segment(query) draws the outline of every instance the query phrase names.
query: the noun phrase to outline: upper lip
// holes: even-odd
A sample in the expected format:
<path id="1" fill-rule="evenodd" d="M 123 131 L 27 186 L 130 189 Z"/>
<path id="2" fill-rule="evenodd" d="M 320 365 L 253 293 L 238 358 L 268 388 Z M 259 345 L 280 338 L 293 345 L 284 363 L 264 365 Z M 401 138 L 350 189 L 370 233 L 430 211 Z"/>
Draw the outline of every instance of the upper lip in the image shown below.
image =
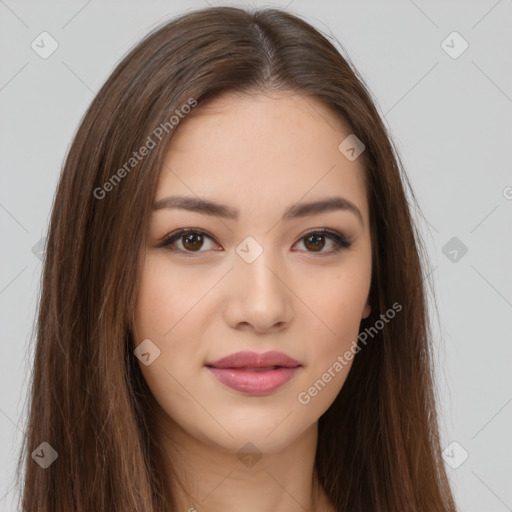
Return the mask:
<path id="1" fill-rule="evenodd" d="M 276 351 L 271 351 L 263 353 L 259 353 L 246 351 L 231 354 L 216 361 L 212 362 L 207 362 L 206 366 L 218 368 L 264 368 L 275 367 L 287 367 L 289 368 L 301 366 L 300 362 L 283 353 Z"/>

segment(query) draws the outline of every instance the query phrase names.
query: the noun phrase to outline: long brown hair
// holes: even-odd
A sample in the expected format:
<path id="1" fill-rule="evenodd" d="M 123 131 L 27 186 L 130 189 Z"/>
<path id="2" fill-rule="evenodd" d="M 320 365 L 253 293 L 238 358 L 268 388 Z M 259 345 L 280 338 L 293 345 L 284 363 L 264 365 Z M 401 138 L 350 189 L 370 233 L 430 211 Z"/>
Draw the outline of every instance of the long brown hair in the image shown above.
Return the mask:
<path id="1" fill-rule="evenodd" d="M 22 509 L 27 512 L 114 511 L 161 512 L 175 510 L 162 453 L 156 442 L 151 414 L 154 404 L 133 352 L 132 319 L 149 219 L 163 158 L 173 133 L 170 117 L 223 93 L 257 94 L 275 90 L 295 92 L 322 102 L 344 121 L 365 146 L 363 159 L 370 211 L 373 267 L 370 294 L 372 314 L 361 322 L 361 331 L 372 327 L 392 304 L 398 303 L 404 309 L 359 350 L 340 394 L 320 419 L 316 463 L 320 481 L 338 511 L 369 511 L 452 512 L 456 510 L 441 455 L 435 397 L 421 237 L 413 223 L 404 186 L 410 187 L 398 155 L 366 86 L 352 65 L 328 39 L 299 17 L 277 9 L 247 10 L 231 7 L 214 7 L 188 13 L 154 30 L 128 53 L 102 87 L 82 119 L 66 159 L 55 196 L 49 228 L 38 312 L 35 353 L 26 436 L 18 465 L 18 475 L 24 467 Z M 31 455 L 45 441 L 58 453 L 58 458 L 44 470 Z"/>

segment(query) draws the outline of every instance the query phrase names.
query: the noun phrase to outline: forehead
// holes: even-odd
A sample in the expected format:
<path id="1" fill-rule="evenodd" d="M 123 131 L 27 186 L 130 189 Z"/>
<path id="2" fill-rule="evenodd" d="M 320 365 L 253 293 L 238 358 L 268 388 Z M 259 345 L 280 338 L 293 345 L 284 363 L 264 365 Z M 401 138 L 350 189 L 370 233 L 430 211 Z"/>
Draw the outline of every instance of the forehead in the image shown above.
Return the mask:
<path id="1" fill-rule="evenodd" d="M 214 199 L 234 206 L 242 211 L 261 212 L 261 207 L 274 208 L 276 212 L 281 212 L 282 206 L 336 194 L 341 195 L 356 204 L 366 219 L 368 214 L 363 165 L 360 160 L 350 161 L 339 151 L 338 146 L 351 132 L 346 123 L 326 106 L 317 100 L 297 94 L 280 92 L 271 94 L 245 95 L 226 94 L 197 107 L 177 125 L 166 154 L 160 177 L 156 199 L 178 193 Z"/>

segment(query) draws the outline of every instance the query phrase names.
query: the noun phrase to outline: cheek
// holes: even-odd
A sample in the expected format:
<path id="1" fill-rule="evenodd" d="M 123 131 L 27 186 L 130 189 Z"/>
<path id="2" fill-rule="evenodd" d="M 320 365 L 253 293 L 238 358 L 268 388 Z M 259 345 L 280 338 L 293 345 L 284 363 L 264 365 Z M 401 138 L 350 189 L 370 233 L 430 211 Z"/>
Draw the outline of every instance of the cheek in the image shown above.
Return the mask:
<path id="1" fill-rule="evenodd" d="M 173 393 L 173 400 L 188 399 L 188 394 L 181 389 L 180 383 L 186 382 L 202 368 L 205 350 L 203 345 L 206 326 L 211 320 L 213 309 L 206 296 L 218 280 L 217 275 L 210 275 L 202 280 L 197 279 L 197 269 L 193 277 L 194 268 L 171 269 L 165 255 L 146 256 L 134 313 L 134 342 L 136 347 L 144 340 L 149 339 L 154 344 L 159 355 L 150 365 L 140 364 L 142 372 L 155 397 L 163 397 L 163 402 L 171 403 L 169 392 Z"/>
<path id="2" fill-rule="evenodd" d="M 188 319 L 193 316 L 197 319 L 196 311 L 201 299 L 213 285 L 212 278 L 201 280 L 197 279 L 197 272 L 194 280 L 193 267 L 170 271 L 165 255 L 154 255 L 146 258 L 135 310 L 135 324 L 139 340 L 152 337 L 167 345 L 171 338 L 175 337 L 181 326 Z"/>
<path id="3" fill-rule="evenodd" d="M 160 399 L 170 393 L 168 388 L 174 381 L 176 361 L 191 361 L 194 339 L 193 332 L 183 333 L 189 319 L 187 313 L 192 307 L 191 302 L 195 292 L 190 286 L 185 286 L 177 276 L 175 272 L 166 272 L 162 270 L 162 264 L 157 257 L 147 256 L 144 267 L 136 303 L 134 319 L 134 342 L 136 347 L 144 340 L 151 340 L 150 346 L 158 355 L 148 366 L 141 360 L 140 367 L 146 381 L 157 400 L 163 405 Z M 188 343 L 176 343 L 182 335 Z"/>
<path id="4" fill-rule="evenodd" d="M 310 340 L 308 344 L 307 359 L 310 363 L 305 376 L 305 382 L 303 391 L 307 392 L 311 386 L 315 387 L 309 396 L 319 410 L 324 410 L 333 400 L 343 385 L 352 365 L 363 312 L 367 302 L 371 279 L 371 263 L 362 258 L 358 261 L 352 260 L 350 265 L 343 267 L 319 281 L 317 275 L 315 281 L 315 286 L 310 288 L 315 293 L 310 293 L 304 301 L 312 311 L 308 311 Z"/>
<path id="5" fill-rule="evenodd" d="M 158 256 L 147 256 L 138 293 L 134 318 L 134 341 L 136 347 L 144 340 L 149 339 L 157 348 L 159 354 L 150 365 L 139 363 L 142 374 L 155 399 L 165 413 L 165 417 L 160 419 L 166 422 L 168 418 L 194 416 L 193 405 L 186 384 L 199 367 L 202 360 L 199 355 L 202 327 L 199 316 L 208 315 L 197 301 L 206 293 L 205 285 L 199 285 L 182 272 L 165 270 L 168 265 Z"/>
<path id="6" fill-rule="evenodd" d="M 361 320 L 367 303 L 371 280 L 371 268 L 369 262 L 361 261 L 353 261 L 349 264 L 330 273 L 320 274 L 312 274 L 310 278 L 300 276 L 296 286 L 303 291 L 300 295 L 301 299 L 308 310 L 309 325 L 315 329 L 318 337 L 326 342 L 325 349 L 338 348 L 347 342 L 348 338 L 357 336 Z"/>

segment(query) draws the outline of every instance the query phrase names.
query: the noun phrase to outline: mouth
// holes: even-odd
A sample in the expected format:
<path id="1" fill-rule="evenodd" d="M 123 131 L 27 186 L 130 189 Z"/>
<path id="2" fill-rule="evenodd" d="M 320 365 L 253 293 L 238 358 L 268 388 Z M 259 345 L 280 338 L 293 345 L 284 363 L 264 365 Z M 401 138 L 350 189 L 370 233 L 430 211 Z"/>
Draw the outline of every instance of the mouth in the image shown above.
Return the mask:
<path id="1" fill-rule="evenodd" d="M 219 368 L 222 369 L 241 370 L 245 371 L 254 372 L 259 372 L 270 371 L 275 370 L 280 368 L 284 368 L 285 367 L 277 366 L 273 366 L 271 367 L 249 367 L 223 368 Z M 212 367 L 215 368 L 217 367 Z"/>
<path id="2" fill-rule="evenodd" d="M 298 361 L 280 352 L 269 352 L 261 354 L 253 352 L 240 352 L 205 365 L 208 370 L 215 376 L 220 383 L 237 391 L 248 395 L 259 396 L 271 393 L 279 388 L 289 381 L 302 366 Z"/>

